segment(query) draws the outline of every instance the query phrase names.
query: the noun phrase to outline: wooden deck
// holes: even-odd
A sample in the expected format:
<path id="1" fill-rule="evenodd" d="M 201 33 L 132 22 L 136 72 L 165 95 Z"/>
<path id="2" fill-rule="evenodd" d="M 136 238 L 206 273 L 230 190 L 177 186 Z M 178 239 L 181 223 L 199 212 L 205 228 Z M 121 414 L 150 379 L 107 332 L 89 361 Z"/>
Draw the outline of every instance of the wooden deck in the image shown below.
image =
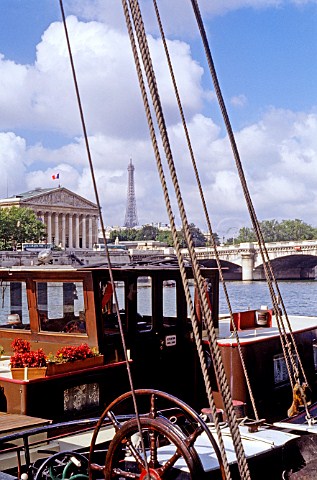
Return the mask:
<path id="1" fill-rule="evenodd" d="M 47 425 L 51 423 L 51 420 L 44 419 L 35 417 L 31 417 L 26 415 L 15 414 L 11 414 L 2 412 L 0 412 L 0 440 L 1 442 L 1 437 L 21 431 L 32 429 L 36 427 Z"/>

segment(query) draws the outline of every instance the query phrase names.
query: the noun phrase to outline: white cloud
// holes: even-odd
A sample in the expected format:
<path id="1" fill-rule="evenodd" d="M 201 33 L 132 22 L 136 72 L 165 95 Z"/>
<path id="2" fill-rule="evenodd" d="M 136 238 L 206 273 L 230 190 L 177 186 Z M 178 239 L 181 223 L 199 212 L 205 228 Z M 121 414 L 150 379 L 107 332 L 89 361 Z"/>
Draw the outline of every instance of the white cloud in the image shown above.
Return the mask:
<path id="1" fill-rule="evenodd" d="M 68 18 L 68 25 L 89 136 L 89 140 L 98 188 L 106 224 L 122 225 L 125 215 L 127 188 L 127 168 L 131 156 L 135 167 L 135 182 L 138 216 L 141 224 L 156 221 L 168 222 L 153 152 L 148 132 L 128 40 L 125 31 L 99 23 L 100 16 L 91 14 L 92 22 L 81 22 L 73 16 Z M 38 138 L 43 134 L 43 142 L 30 142 L 15 133 L 0 133 L 1 195 L 6 196 L 7 187 L 6 175 L 9 179 L 9 195 L 40 186 L 45 187 L 56 186 L 50 176 L 59 171 L 62 185 L 95 202 L 85 146 L 82 135 L 62 27 L 61 23 L 53 23 L 45 32 L 37 48 L 37 59 L 35 65 L 18 65 L 0 56 L 0 130 L 25 129 L 29 138 L 33 129 Z M 260 219 L 298 217 L 317 226 L 317 216 L 315 187 L 317 179 L 317 115 L 314 111 L 297 113 L 271 107 L 266 109 L 261 118 L 236 132 L 236 139 L 254 203 Z M 239 218 L 239 226 L 247 217 L 247 212 L 229 144 L 220 125 L 205 113 L 204 102 L 214 95 L 202 88 L 202 68 L 193 58 L 188 44 L 176 40 L 169 43 L 177 77 L 181 79 L 181 94 L 197 163 L 213 224 L 217 227 L 225 219 Z M 176 166 L 190 222 L 206 228 L 180 122 L 163 61 L 161 43 L 149 36 L 149 41 L 164 107 L 167 112 L 170 138 Z M 53 147 L 44 141 L 47 131 L 60 132 L 64 144 Z M 98 6 L 99 2 L 81 2 L 79 7 L 87 9 Z M 231 9 L 248 3 L 240 1 L 227 3 Z M 245 97 L 236 97 L 236 105 L 245 103 Z M 171 198 L 174 205 L 175 199 L 171 189 Z M 262 6 L 272 3 L 262 1 Z M 204 9 L 211 3 L 204 2 Z"/>
<path id="2" fill-rule="evenodd" d="M 242 107 L 246 105 L 247 101 L 247 99 L 245 95 L 241 94 L 236 96 L 235 96 L 230 99 L 231 106 L 232 105 L 236 107 Z"/>
<path id="3" fill-rule="evenodd" d="M 188 38 L 194 36 L 198 36 L 198 29 L 192 8 L 189 1 L 186 5 L 184 0 L 161 0 L 157 3 L 167 36 L 172 32 Z M 108 0 L 105 2 L 102 0 L 68 0 L 66 11 L 70 11 L 89 20 L 96 20 L 107 23 L 118 29 L 126 30 L 121 1 L 113 0 Z M 225 0 L 216 0 L 212 1 L 208 0 L 201 0 L 199 4 L 202 16 L 205 21 L 213 17 L 217 16 L 240 9 L 247 8 L 260 9 L 276 7 L 280 7 L 289 2 L 299 5 L 310 3 L 316 3 L 316 0 Z M 152 3 L 152 0 L 143 0 L 140 4 L 147 31 L 154 33 L 158 33 L 158 28 Z"/>
<path id="4" fill-rule="evenodd" d="M 0 184 L 0 190 L 2 198 L 5 198 L 14 194 L 25 190 L 26 182 L 25 176 L 26 168 L 24 161 L 24 159 L 26 148 L 26 143 L 24 139 L 16 135 L 12 132 L 0 132 L 0 163 L 1 167 Z"/>

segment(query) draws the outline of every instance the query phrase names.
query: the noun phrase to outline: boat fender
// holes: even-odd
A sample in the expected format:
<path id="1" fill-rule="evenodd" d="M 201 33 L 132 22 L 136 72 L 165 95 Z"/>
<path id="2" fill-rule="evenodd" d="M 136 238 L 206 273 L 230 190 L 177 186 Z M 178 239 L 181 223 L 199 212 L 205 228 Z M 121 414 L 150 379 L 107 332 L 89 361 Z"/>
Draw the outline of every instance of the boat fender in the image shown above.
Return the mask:
<path id="1" fill-rule="evenodd" d="M 288 410 L 287 413 L 288 417 L 292 417 L 298 414 L 299 412 L 299 407 L 305 406 L 305 402 L 308 406 L 311 402 L 307 402 L 307 395 L 306 395 L 309 388 L 307 384 L 305 383 L 304 382 L 301 386 L 299 383 L 296 383 L 293 389 L 293 401 L 291 406 Z"/>

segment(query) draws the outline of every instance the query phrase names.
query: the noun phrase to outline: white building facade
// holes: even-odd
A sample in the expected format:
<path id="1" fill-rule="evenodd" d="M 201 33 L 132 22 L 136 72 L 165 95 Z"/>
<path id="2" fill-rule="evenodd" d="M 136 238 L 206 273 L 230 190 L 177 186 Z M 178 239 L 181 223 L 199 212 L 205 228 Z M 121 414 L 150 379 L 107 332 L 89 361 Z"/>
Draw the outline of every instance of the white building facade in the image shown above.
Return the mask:
<path id="1" fill-rule="evenodd" d="M 12 206 L 29 208 L 33 210 L 38 218 L 46 225 L 47 237 L 47 243 L 63 248 L 88 249 L 92 249 L 98 238 L 98 209 L 96 204 L 78 195 L 63 187 L 45 189 L 39 188 L 4 199 L 0 199 L 0 208 L 7 208 Z"/>

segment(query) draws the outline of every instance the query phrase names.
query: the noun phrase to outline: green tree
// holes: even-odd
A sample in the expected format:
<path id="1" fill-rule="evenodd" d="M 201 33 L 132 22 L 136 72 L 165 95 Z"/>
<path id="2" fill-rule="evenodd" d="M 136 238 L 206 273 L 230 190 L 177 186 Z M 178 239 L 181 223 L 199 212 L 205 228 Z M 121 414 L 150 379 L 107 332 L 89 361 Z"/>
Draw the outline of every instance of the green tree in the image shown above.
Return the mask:
<path id="1" fill-rule="evenodd" d="M 279 241 L 281 240 L 280 235 L 280 225 L 278 221 L 273 219 L 274 220 L 265 220 L 260 222 L 260 226 L 265 242 L 274 242 Z"/>
<path id="2" fill-rule="evenodd" d="M 221 242 L 220 243 L 220 239 L 219 235 L 215 232 L 213 232 L 213 234 L 214 240 L 216 245 L 219 246 Z M 211 242 L 208 242 L 208 246 L 210 244 L 211 246 Z"/>
<path id="3" fill-rule="evenodd" d="M 156 240 L 158 233 L 158 228 L 150 225 L 146 225 L 141 228 L 141 229 L 137 231 L 136 240 L 142 241 L 151 240 Z"/>
<path id="4" fill-rule="evenodd" d="M 227 244 L 239 243 L 250 242 L 256 241 L 256 236 L 252 228 L 246 227 L 242 227 L 239 231 L 239 235 L 235 238 L 227 239 Z"/>
<path id="5" fill-rule="evenodd" d="M 174 244 L 172 236 L 172 232 L 169 230 L 159 230 L 157 236 L 157 241 L 159 241 L 167 244 L 167 246 L 174 246 Z"/>
<path id="6" fill-rule="evenodd" d="M 310 240 L 316 238 L 317 238 L 317 229 L 299 219 L 293 220 L 284 220 L 280 223 L 279 228 L 279 240 L 290 241 Z"/>
<path id="7" fill-rule="evenodd" d="M 39 242 L 46 238 L 46 226 L 39 220 L 38 220 L 33 210 L 26 208 L 10 207 L 12 208 L 2 209 L 0 211 L 0 246 L 1 250 L 15 249 L 18 246 L 25 242 Z"/>
<path id="8" fill-rule="evenodd" d="M 204 235 L 198 227 L 196 227 L 194 223 L 190 223 L 192 224 L 189 224 L 189 228 L 193 240 L 194 246 L 198 247 L 202 246 L 206 246 L 207 240 L 206 242 L 206 238 Z M 181 245 L 183 248 L 187 247 L 184 234 L 183 229 L 182 229 L 179 234 L 180 241 Z"/>
<path id="9" fill-rule="evenodd" d="M 112 244 L 116 239 L 118 236 L 119 241 L 132 241 L 136 240 L 137 232 L 137 230 L 133 228 L 128 228 L 130 229 L 122 229 L 114 230 L 110 233 L 110 237 L 109 240 Z"/>
<path id="10" fill-rule="evenodd" d="M 299 219 L 291 220 L 283 220 L 280 222 L 274 219 L 272 220 L 265 220 L 260 222 L 260 226 L 265 242 L 294 241 L 309 240 L 317 237 L 317 229 Z M 235 241 L 236 243 L 251 242 L 257 241 L 257 239 L 253 228 L 244 227 L 239 230 L 239 234 Z M 232 239 L 228 239 L 226 243 L 233 243 Z"/>

